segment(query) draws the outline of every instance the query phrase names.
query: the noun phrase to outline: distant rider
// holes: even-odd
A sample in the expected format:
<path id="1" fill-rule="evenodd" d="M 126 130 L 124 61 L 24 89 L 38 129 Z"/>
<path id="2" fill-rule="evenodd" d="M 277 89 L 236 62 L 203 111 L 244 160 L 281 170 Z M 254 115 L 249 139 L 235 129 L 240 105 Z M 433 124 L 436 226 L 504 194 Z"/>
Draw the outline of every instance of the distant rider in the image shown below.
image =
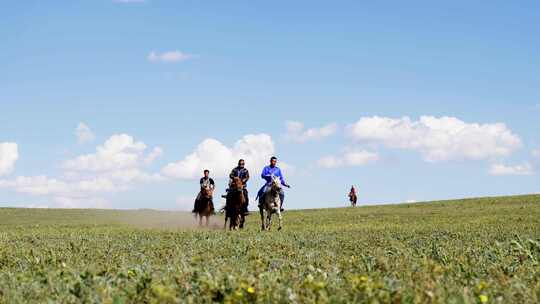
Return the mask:
<path id="1" fill-rule="evenodd" d="M 259 198 L 259 207 L 261 207 L 263 202 L 265 192 L 266 192 L 268 187 L 272 184 L 272 176 L 279 178 L 281 183 L 284 187 L 290 188 L 290 186 L 286 183 L 281 171 L 279 167 L 277 167 L 277 158 L 273 155 L 270 160 L 270 165 L 264 167 L 262 171 L 261 176 L 267 183 L 259 190 L 257 197 Z M 281 203 L 281 209 L 282 213 L 284 210 L 283 206 L 284 204 L 284 199 L 285 195 L 283 189 L 281 189 L 279 195 Z"/>
<path id="2" fill-rule="evenodd" d="M 247 187 L 247 183 L 250 177 L 249 172 L 245 167 L 245 162 L 242 158 L 238 162 L 238 166 L 233 169 L 232 170 L 229 176 L 230 178 L 229 185 L 229 189 L 227 189 L 227 196 L 230 188 L 230 184 L 233 178 L 238 177 L 242 181 L 243 187 L 244 196 L 246 201 L 246 203 L 243 211 L 244 215 L 248 215 L 249 196 L 248 194 Z"/>
<path id="3" fill-rule="evenodd" d="M 349 195 L 349 199 L 355 206 L 357 202 L 357 193 L 356 188 L 352 184 L 348 197 Z"/>
<path id="4" fill-rule="evenodd" d="M 200 200 L 204 190 L 209 187 L 212 191 L 215 189 L 215 183 L 213 179 L 209 177 L 210 171 L 206 169 L 205 169 L 203 173 L 204 175 L 200 180 L 200 190 L 195 201 L 194 208 L 192 212 L 195 213 L 198 211 L 198 203 Z M 213 198 L 211 195 L 210 199 L 210 203 L 213 210 Z"/>

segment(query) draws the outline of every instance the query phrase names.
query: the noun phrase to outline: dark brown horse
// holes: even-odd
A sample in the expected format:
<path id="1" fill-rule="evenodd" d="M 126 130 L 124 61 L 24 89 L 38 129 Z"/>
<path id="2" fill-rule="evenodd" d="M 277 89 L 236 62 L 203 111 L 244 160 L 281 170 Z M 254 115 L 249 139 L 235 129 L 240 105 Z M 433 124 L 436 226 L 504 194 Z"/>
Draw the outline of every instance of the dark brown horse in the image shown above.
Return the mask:
<path id="1" fill-rule="evenodd" d="M 242 180 L 238 177 L 234 177 L 230 185 L 226 200 L 225 211 L 225 221 L 224 228 L 226 229 L 227 224 L 227 220 L 230 220 L 229 225 L 229 230 L 238 230 L 239 228 L 243 228 L 245 218 L 242 211 L 246 203 L 246 199 L 244 195 L 243 186 Z"/>
<path id="2" fill-rule="evenodd" d="M 349 200 L 351 203 L 352 207 L 355 207 L 357 203 L 357 197 L 356 190 L 353 185 L 348 196 L 349 196 Z"/>
<path id="3" fill-rule="evenodd" d="M 205 224 L 207 227 L 209 224 L 209 219 L 214 213 L 214 206 L 212 201 L 213 193 L 213 189 L 209 187 L 206 187 L 202 189 L 201 188 L 201 192 L 195 204 L 196 208 L 195 209 L 196 215 L 199 219 L 199 226 L 202 226 L 202 221 L 204 216 L 206 221 Z"/>

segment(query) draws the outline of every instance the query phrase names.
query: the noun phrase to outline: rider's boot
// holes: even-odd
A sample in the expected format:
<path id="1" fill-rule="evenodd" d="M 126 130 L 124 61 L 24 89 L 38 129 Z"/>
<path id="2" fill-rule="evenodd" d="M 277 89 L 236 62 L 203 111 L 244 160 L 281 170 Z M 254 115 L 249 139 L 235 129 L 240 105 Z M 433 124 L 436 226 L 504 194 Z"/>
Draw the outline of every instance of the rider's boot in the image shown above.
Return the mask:
<path id="1" fill-rule="evenodd" d="M 223 198 L 227 198 L 229 191 L 228 187 L 225 191 L 227 193 L 220 196 Z"/>

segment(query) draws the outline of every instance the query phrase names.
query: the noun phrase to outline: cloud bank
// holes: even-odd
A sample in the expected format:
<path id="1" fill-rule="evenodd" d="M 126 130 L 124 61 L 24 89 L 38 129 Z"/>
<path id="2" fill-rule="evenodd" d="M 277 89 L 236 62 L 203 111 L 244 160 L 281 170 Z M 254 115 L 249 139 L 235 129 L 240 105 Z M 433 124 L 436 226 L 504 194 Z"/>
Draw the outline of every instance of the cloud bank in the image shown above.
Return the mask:
<path id="1" fill-rule="evenodd" d="M 194 150 L 194 151 L 179 161 L 167 164 L 161 172 L 164 176 L 173 178 L 184 179 L 195 179 L 201 177 L 203 169 L 209 169 L 213 177 L 222 178 L 227 176 L 231 168 L 236 164 L 239 159 L 245 159 L 247 168 L 252 170 L 259 169 L 266 165 L 269 159 L 275 152 L 275 146 L 270 135 L 264 134 L 250 134 L 244 136 L 231 147 L 227 147 L 226 145 L 215 139 L 209 138 L 202 141 Z"/>
<path id="2" fill-rule="evenodd" d="M 528 163 L 523 163 L 525 164 L 516 165 L 494 164 L 491 165 L 490 172 L 491 175 L 499 176 L 512 175 L 530 175 L 534 174 L 534 169 L 532 165 Z"/>
<path id="3" fill-rule="evenodd" d="M 52 178 L 45 175 L 33 176 L 19 176 L 10 180 L 0 180 L 0 187 L 9 188 L 17 192 L 37 196 L 46 196 L 56 203 L 56 207 L 77 208 L 102 208 L 111 206 L 102 195 L 128 190 L 134 183 L 141 182 L 161 181 L 163 177 L 158 174 L 145 172 L 144 167 L 150 164 L 162 154 L 161 148 L 156 147 L 147 154 L 146 150 L 147 146 L 143 142 L 137 141 L 131 136 L 126 134 L 117 134 L 111 136 L 104 144 L 97 147 L 95 153 L 82 155 L 64 162 L 62 168 L 64 172 L 62 178 Z"/>
<path id="4" fill-rule="evenodd" d="M 320 140 L 327 137 L 334 135 L 336 133 L 338 128 L 336 123 L 331 123 L 322 127 L 318 128 L 313 128 L 305 129 L 303 123 L 296 121 L 288 121 L 285 123 L 287 132 L 285 136 L 286 139 L 292 141 L 300 143 L 315 140 Z"/>
<path id="5" fill-rule="evenodd" d="M 399 118 L 393 118 L 374 116 L 362 118 L 348 127 L 348 132 L 351 138 L 360 143 L 378 144 L 390 148 L 413 150 L 420 152 L 425 160 L 429 162 L 436 162 L 458 160 L 490 160 L 507 156 L 522 146 L 521 139 L 509 130 L 504 123 L 487 124 L 467 123 L 455 117 L 444 117 L 422 116 L 418 121 L 414 121 L 407 117 Z"/>

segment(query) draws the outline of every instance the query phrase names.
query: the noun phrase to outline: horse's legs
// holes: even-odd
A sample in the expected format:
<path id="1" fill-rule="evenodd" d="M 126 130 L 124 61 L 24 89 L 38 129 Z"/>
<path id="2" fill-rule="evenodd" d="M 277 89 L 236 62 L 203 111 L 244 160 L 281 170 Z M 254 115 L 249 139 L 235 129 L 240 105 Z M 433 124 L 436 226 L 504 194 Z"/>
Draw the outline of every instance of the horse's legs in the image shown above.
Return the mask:
<path id="1" fill-rule="evenodd" d="M 240 218 L 240 214 L 237 214 L 235 217 L 233 229 L 236 230 L 238 230 L 239 226 Z"/>
<path id="2" fill-rule="evenodd" d="M 209 221 L 210 215 L 206 215 L 206 221 L 205 226 L 208 227 L 209 225 Z"/>
<path id="3" fill-rule="evenodd" d="M 238 216 L 236 213 L 234 217 L 233 215 L 230 219 L 229 231 L 230 230 L 237 230 L 238 220 Z"/>
<path id="4" fill-rule="evenodd" d="M 260 210 L 261 224 L 261 230 L 265 230 L 266 226 L 265 227 L 264 211 L 262 207 L 260 207 L 259 212 Z"/>
<path id="5" fill-rule="evenodd" d="M 203 226 L 202 225 L 202 220 L 203 216 L 200 214 L 198 214 L 199 222 L 199 227 Z"/>
<path id="6" fill-rule="evenodd" d="M 278 230 L 281 230 L 282 228 L 282 217 L 281 212 L 279 207 L 277 211 L 278 221 Z"/>
<path id="7" fill-rule="evenodd" d="M 271 211 L 267 211 L 267 221 L 266 230 L 270 230 L 272 222 L 272 213 Z"/>
<path id="8" fill-rule="evenodd" d="M 242 229 L 244 228 L 245 218 L 245 216 L 244 215 L 240 215 L 240 224 L 239 228 Z"/>

